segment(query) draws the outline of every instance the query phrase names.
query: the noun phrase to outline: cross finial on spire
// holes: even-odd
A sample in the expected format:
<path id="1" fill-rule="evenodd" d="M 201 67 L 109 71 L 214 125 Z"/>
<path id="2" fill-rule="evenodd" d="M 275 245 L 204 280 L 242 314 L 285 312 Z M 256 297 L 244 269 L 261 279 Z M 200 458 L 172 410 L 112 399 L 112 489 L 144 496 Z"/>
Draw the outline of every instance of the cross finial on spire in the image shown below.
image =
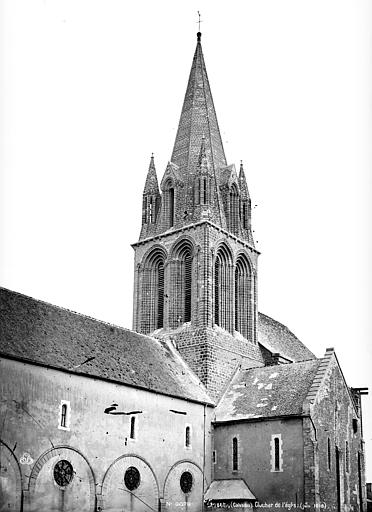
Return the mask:
<path id="1" fill-rule="evenodd" d="M 198 28 L 197 39 L 199 43 L 201 39 L 200 25 L 202 21 L 201 19 L 201 15 L 199 11 L 197 11 L 198 13 Z"/>
<path id="2" fill-rule="evenodd" d="M 202 22 L 201 20 L 201 16 L 199 10 L 198 12 L 198 30 L 200 33 L 200 23 Z"/>

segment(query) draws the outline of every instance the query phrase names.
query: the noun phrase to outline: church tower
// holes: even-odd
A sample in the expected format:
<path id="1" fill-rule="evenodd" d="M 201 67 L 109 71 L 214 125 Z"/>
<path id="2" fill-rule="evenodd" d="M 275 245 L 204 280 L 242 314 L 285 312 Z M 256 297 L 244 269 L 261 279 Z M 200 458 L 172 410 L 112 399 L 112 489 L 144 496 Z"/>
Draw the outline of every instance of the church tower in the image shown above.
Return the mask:
<path id="1" fill-rule="evenodd" d="M 251 202 L 242 162 L 238 173 L 234 165 L 227 164 L 201 46 L 201 33 L 198 32 L 196 46 L 172 155 L 159 186 L 153 156 L 151 159 L 143 193 L 142 212 L 142 226 L 139 241 L 133 245 L 135 253 L 134 302 L 133 328 L 138 332 L 170 339 L 185 360 L 206 386 L 212 396 L 218 397 L 228 379 L 243 360 L 263 362 L 257 343 L 257 262 L 258 252 L 255 248 L 251 228 Z"/>

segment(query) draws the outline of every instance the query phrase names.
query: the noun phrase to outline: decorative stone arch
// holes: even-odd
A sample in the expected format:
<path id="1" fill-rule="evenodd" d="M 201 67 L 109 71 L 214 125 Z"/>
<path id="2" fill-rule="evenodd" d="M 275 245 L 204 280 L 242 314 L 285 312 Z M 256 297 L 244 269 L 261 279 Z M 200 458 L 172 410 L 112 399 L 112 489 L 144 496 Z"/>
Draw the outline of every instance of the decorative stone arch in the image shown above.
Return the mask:
<path id="1" fill-rule="evenodd" d="M 193 461 L 185 459 L 174 464 L 167 473 L 164 483 L 163 492 L 164 499 L 168 510 L 178 510 L 181 512 L 198 512 L 203 509 L 203 489 L 207 484 L 206 480 L 203 476 L 203 471 L 201 467 Z M 181 478 L 184 473 L 189 473 L 191 476 L 191 491 L 184 493 L 181 487 Z M 187 478 L 190 482 L 190 477 Z M 203 485 L 203 477 L 204 479 L 204 485 Z"/>
<path id="2" fill-rule="evenodd" d="M 168 257 L 168 252 L 166 248 L 161 244 L 160 243 L 156 243 L 150 246 L 146 251 L 143 256 L 140 263 L 141 269 L 145 268 L 151 256 L 151 254 L 154 250 L 158 250 L 163 253 L 164 257 L 165 262 L 166 261 Z"/>
<path id="3" fill-rule="evenodd" d="M 32 510 L 45 510 L 49 507 L 52 508 L 53 503 L 59 503 L 62 492 L 66 508 L 72 512 L 79 512 L 80 510 L 95 511 L 96 495 L 96 484 L 93 469 L 85 456 L 78 449 L 65 445 L 61 445 L 48 450 L 41 455 L 35 463 L 30 474 L 28 489 L 29 493 L 29 499 Z M 71 464 L 74 474 L 70 484 L 63 489 L 53 480 L 54 469 L 57 463 L 63 460 Z"/>
<path id="4" fill-rule="evenodd" d="M 12 512 L 19 512 L 22 510 L 23 502 L 23 483 L 20 465 L 13 452 L 6 443 L 0 440 L 0 456 L 2 473 L 1 474 L 1 479 L 6 481 L 2 483 L 0 498 L 0 510 L 8 510 Z"/>
<path id="5" fill-rule="evenodd" d="M 196 266 L 195 257 L 197 253 L 195 242 L 191 236 L 183 235 L 174 243 L 170 251 L 170 283 L 169 292 L 170 300 L 169 323 L 170 327 L 175 328 L 185 323 L 192 321 L 193 317 L 192 305 L 193 303 L 193 298 L 197 297 L 196 282 L 195 276 L 196 274 Z"/>
<path id="6" fill-rule="evenodd" d="M 158 510 L 159 502 L 159 484 L 155 473 L 150 464 L 141 456 L 134 454 L 124 454 L 111 463 L 104 476 L 102 484 L 102 491 L 98 505 L 98 510 L 110 512 L 112 510 L 130 510 L 134 512 L 143 510 L 146 504 L 145 510 Z M 126 472 L 135 468 L 139 474 L 139 482 L 132 480 L 134 488 L 128 489 L 125 480 Z"/>
<path id="7" fill-rule="evenodd" d="M 191 248 L 193 257 L 196 252 L 197 248 L 196 249 L 196 244 L 194 238 L 191 236 L 186 234 L 182 234 L 173 244 L 170 249 L 169 254 L 169 256 L 170 260 L 171 260 L 178 257 L 179 255 L 180 250 L 182 250 L 182 246 L 186 243 L 187 245 L 188 243 Z"/>
<path id="8" fill-rule="evenodd" d="M 214 256 L 213 263 L 213 312 L 214 324 L 218 325 L 231 333 L 233 332 L 233 313 L 232 300 L 234 291 L 233 272 L 233 252 L 230 246 L 226 241 L 222 241 L 217 245 Z"/>
<path id="9" fill-rule="evenodd" d="M 229 241 L 230 240 L 224 239 L 223 238 L 218 240 L 214 248 L 214 254 L 213 252 L 214 262 L 216 258 L 219 251 L 222 250 L 227 251 L 230 265 L 233 265 L 234 259 L 234 251 Z"/>
<path id="10" fill-rule="evenodd" d="M 164 326 L 164 302 L 166 291 L 165 292 L 166 281 L 165 277 L 167 256 L 168 256 L 166 249 L 161 244 L 156 244 L 147 251 L 142 259 L 141 266 L 139 287 L 140 291 L 139 315 L 140 331 L 144 333 L 149 333 Z"/>
<path id="11" fill-rule="evenodd" d="M 250 266 L 250 271 L 253 273 L 255 269 L 254 270 L 254 265 L 252 261 L 251 257 L 247 250 L 243 249 L 239 249 L 234 256 L 234 268 L 239 258 L 244 257 L 248 260 L 249 268 Z"/>

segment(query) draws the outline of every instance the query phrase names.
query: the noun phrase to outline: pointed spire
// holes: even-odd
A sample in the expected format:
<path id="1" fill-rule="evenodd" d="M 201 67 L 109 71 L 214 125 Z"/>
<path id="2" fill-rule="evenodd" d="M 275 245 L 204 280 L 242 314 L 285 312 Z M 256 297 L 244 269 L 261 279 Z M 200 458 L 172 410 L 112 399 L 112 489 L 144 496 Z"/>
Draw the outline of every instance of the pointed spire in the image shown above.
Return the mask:
<path id="1" fill-rule="evenodd" d="M 239 180 L 245 179 L 245 175 L 243 166 L 243 162 L 241 159 L 240 163 Z"/>
<path id="2" fill-rule="evenodd" d="M 184 101 L 179 122 L 178 129 L 172 153 L 171 161 L 177 165 L 185 180 L 191 174 L 195 173 L 198 162 L 200 148 L 199 143 L 201 137 L 204 133 L 206 153 L 213 168 L 216 169 L 227 165 L 223 146 L 212 96 L 203 55 L 201 43 L 201 32 L 197 32 L 197 42 Z"/>
<path id="3" fill-rule="evenodd" d="M 243 199 L 250 199 L 250 196 L 245 174 L 243 165 L 243 161 L 241 159 L 239 174 L 239 181 L 242 198 Z"/>
<path id="4" fill-rule="evenodd" d="M 149 167 L 146 179 L 144 190 L 143 194 L 159 194 L 159 189 L 158 182 L 155 165 L 154 160 L 154 154 L 152 153 L 151 155 Z"/>

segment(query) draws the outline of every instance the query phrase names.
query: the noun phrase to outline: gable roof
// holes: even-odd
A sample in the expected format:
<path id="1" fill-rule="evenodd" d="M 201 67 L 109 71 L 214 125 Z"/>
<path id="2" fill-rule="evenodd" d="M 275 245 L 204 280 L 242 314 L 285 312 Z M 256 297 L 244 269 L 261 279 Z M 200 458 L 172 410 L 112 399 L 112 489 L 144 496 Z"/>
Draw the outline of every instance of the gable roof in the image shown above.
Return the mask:
<path id="1" fill-rule="evenodd" d="M 21 359 L 90 377 L 97 377 L 168 395 L 203 403 L 213 403 L 202 384 L 171 345 L 165 342 L 58 307 L 0 287 L 0 354 Z"/>
<path id="2" fill-rule="evenodd" d="M 298 415 L 303 414 L 303 406 L 320 364 L 322 360 L 311 360 L 302 362 L 254 368 L 238 371 L 216 409 L 216 422 L 223 422 L 236 420 L 266 418 L 281 416 Z"/>
<path id="3" fill-rule="evenodd" d="M 293 361 L 302 361 L 310 359 L 315 359 L 315 355 L 284 325 L 268 316 L 262 313 L 259 313 L 258 318 L 258 343 L 271 353 L 278 353 L 282 356 Z"/>

